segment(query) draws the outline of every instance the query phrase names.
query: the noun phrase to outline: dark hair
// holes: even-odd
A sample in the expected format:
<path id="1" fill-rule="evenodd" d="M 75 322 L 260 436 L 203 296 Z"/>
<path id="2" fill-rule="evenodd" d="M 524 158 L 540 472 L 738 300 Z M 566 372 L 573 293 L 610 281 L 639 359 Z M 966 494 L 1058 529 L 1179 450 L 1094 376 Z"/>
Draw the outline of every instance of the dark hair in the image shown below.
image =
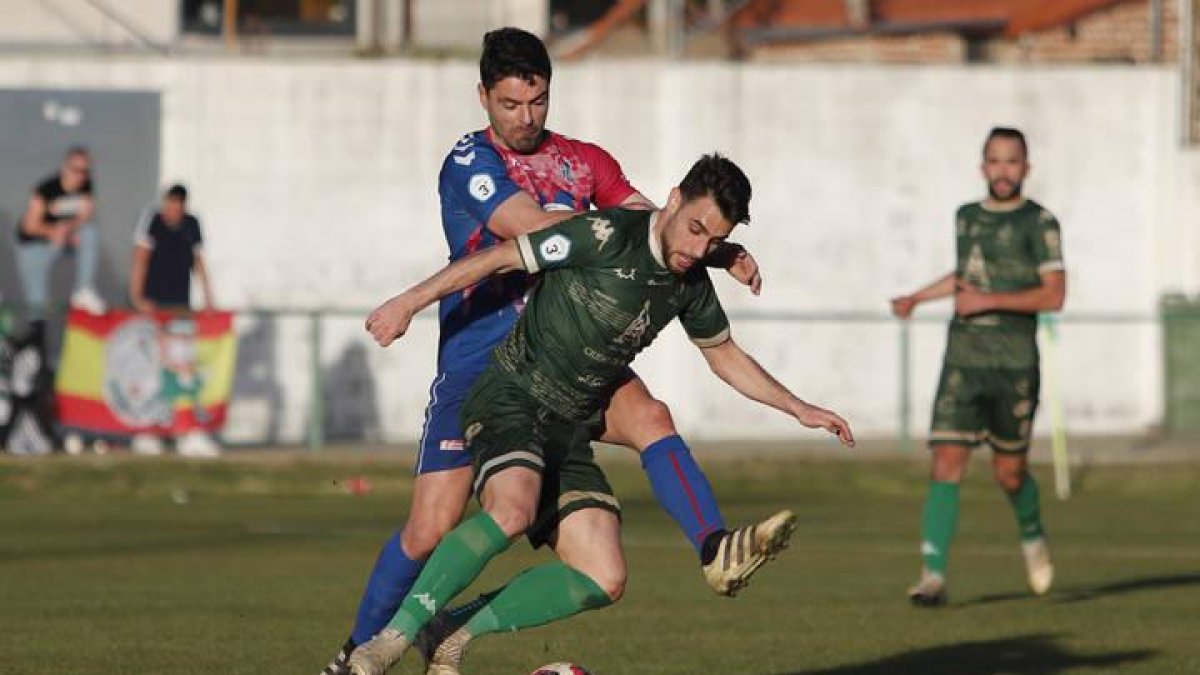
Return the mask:
<path id="1" fill-rule="evenodd" d="M 1017 141 L 1021 146 L 1023 155 L 1028 159 L 1028 149 L 1026 139 L 1023 132 L 1015 128 L 1005 127 L 993 127 L 989 133 L 983 146 L 983 152 L 986 156 L 987 147 L 993 139 L 1000 138 Z"/>
<path id="2" fill-rule="evenodd" d="M 187 198 L 187 189 L 181 184 L 174 184 L 165 192 L 165 198 L 185 202 Z"/>
<path id="3" fill-rule="evenodd" d="M 552 68 L 549 55 L 542 40 L 532 33 L 518 28 L 504 27 L 486 33 L 483 38 L 483 50 L 480 60 L 480 80 L 486 90 L 490 90 L 500 81 L 509 77 L 518 77 L 532 84 L 536 75 L 550 81 Z"/>
<path id="4" fill-rule="evenodd" d="M 749 180 L 741 169 L 729 159 L 717 153 L 713 153 L 701 157 L 691 168 L 679 186 L 682 197 L 686 203 L 704 196 L 711 196 L 724 217 L 733 225 L 748 223 L 749 219 L 748 203 L 751 197 L 751 186 Z"/>
<path id="5" fill-rule="evenodd" d="M 65 160 L 75 156 L 90 157 L 90 151 L 86 146 L 79 144 L 81 145 L 73 145 L 68 148 L 64 155 Z"/>

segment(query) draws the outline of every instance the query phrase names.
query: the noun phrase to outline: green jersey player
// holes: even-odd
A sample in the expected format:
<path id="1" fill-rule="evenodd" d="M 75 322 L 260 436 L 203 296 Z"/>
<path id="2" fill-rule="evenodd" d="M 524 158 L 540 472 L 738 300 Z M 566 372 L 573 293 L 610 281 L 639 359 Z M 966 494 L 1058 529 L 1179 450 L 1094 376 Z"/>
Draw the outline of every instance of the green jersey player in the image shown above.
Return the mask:
<path id="1" fill-rule="evenodd" d="M 957 262 L 955 270 L 915 293 L 892 300 L 894 314 L 907 319 L 917 304 L 953 294 L 955 305 L 929 435 L 933 456 L 932 479 L 922 521 L 923 577 L 908 593 L 913 603 L 927 607 L 946 602 L 945 579 L 949 546 L 957 523 L 960 483 L 967 468 L 970 448 L 985 442 L 993 448 L 993 477 L 1009 497 L 1017 518 L 1031 587 L 1037 595 L 1048 591 L 1054 575 L 1041 521 L 1037 483 L 1028 470 L 1027 456 L 1039 388 L 1039 360 L 1036 340 L 1037 312 L 1059 310 L 1064 302 L 1066 283 L 1058 222 L 1048 210 L 1022 195 L 1022 183 L 1029 170 L 1025 137 L 1017 129 L 993 128 L 984 145 L 982 170 L 990 191 L 986 200 L 961 206 L 956 215 Z"/>
<path id="2" fill-rule="evenodd" d="M 627 378 L 632 359 L 677 317 L 717 375 L 747 397 L 790 414 L 805 426 L 827 429 L 848 445 L 854 443 L 850 428 L 841 416 L 798 399 L 737 346 L 706 270 L 698 262 L 748 217 L 750 182 L 736 165 L 717 154 L 700 158 L 659 211 L 605 210 L 578 216 L 458 261 L 375 310 L 366 321 L 369 332 L 384 346 L 406 331 L 413 315 L 440 297 L 494 274 L 520 269 L 541 275 L 524 312 L 471 392 L 462 412 L 463 429 L 474 461 L 475 489 L 483 510 L 444 537 L 388 627 L 352 653 L 348 664 L 356 675 L 379 675 L 396 662 L 426 624 L 518 536 L 526 533 L 535 544 L 548 542 L 560 560 L 524 571 L 503 588 L 473 604 L 471 617 L 442 643 L 439 673 L 455 673 L 467 640 L 490 633 L 537 626 L 610 604 L 622 596 L 627 569 L 619 539 L 619 505 L 590 450 L 588 429 L 611 394 Z"/>

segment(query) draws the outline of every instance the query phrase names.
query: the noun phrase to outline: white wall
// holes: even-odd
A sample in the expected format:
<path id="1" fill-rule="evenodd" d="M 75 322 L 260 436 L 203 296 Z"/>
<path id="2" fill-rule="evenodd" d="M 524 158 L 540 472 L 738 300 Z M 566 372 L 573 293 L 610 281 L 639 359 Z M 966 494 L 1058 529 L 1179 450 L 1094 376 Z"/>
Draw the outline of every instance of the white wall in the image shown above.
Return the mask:
<path id="1" fill-rule="evenodd" d="M 723 298 L 734 312 L 845 311 L 884 314 L 888 296 L 909 290 L 947 271 L 953 263 L 951 216 L 957 204 L 982 196 L 977 168 L 982 137 L 993 124 L 1017 125 L 1028 132 L 1034 169 L 1027 191 L 1060 217 L 1071 278 L 1068 314 L 1107 312 L 1152 314 L 1160 291 L 1196 289 L 1200 162 L 1175 147 L 1177 79 L 1169 70 L 1106 68 L 989 69 L 748 66 L 607 62 L 561 67 L 555 74 L 552 128 L 607 146 L 646 195 L 661 200 L 699 153 L 717 148 L 742 164 L 754 183 L 753 223 L 736 236 L 758 254 L 767 283 L 760 299 L 722 283 Z M 471 63 L 343 62 L 280 63 L 224 60 L 83 60 L 0 58 L 0 86 L 145 88 L 163 90 L 163 181 L 184 180 L 204 221 L 218 297 L 236 307 L 367 307 L 437 268 L 446 255 L 438 224 L 436 177 L 441 160 L 460 134 L 485 124 L 474 93 L 476 66 Z M 805 397 L 846 410 L 863 434 L 892 434 L 898 414 L 897 328 L 890 323 L 737 322 L 734 332 L 766 365 Z M 1093 325 L 1065 325 L 1059 356 L 1069 426 L 1075 432 L 1135 432 L 1159 419 L 1161 370 L 1158 332 L 1151 324 Z M 710 377 L 689 372 L 704 366 L 679 334 L 671 331 L 636 365 L 654 391 L 671 404 L 682 430 L 694 437 L 786 438 L 796 431 L 782 416 L 742 401 Z M 350 349 L 365 350 L 383 438 L 412 438 L 418 433 L 436 344 L 432 320 L 419 323 L 414 340 L 384 352 L 361 340 L 358 315 L 330 320 L 322 358 L 331 366 Z M 296 321 L 274 332 L 273 368 L 284 396 L 280 433 L 299 438 L 306 422 L 308 359 L 306 326 Z M 944 338 L 942 324 L 931 321 L 913 327 L 913 429 L 925 427 Z M 261 403 L 235 408 L 231 432 L 246 439 L 262 430 Z"/>
<path id="2" fill-rule="evenodd" d="M 96 45 L 115 46 L 142 45 L 141 41 L 95 7 L 80 0 L 0 0 L 0 44 L 8 48 L 24 45 Z M 175 0 L 108 0 L 105 4 L 119 17 L 135 26 L 145 37 L 159 43 L 173 43 L 179 32 L 179 15 L 180 3 Z"/>

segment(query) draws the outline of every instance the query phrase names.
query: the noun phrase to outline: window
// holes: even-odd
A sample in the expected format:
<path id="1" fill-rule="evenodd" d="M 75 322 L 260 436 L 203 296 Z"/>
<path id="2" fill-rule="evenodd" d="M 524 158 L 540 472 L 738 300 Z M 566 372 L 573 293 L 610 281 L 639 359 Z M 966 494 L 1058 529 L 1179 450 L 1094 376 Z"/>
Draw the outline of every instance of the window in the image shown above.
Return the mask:
<path id="1" fill-rule="evenodd" d="M 353 36 L 355 32 L 355 0 L 235 0 L 231 3 L 221 0 L 182 0 L 183 32 L 194 34 L 221 35 L 226 5 L 231 4 L 236 7 L 237 32 L 241 35 L 274 36 Z"/>

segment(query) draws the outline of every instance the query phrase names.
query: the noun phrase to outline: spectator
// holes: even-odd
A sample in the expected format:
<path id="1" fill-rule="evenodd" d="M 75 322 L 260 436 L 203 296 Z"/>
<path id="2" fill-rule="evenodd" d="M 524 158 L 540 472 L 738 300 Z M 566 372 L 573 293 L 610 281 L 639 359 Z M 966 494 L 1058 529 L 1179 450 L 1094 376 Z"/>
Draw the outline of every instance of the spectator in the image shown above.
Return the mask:
<path id="1" fill-rule="evenodd" d="M 64 254 L 73 253 L 77 260 L 76 277 L 70 305 L 95 314 L 105 313 L 105 304 L 94 288 L 100 243 L 98 230 L 93 220 L 95 209 L 90 156 L 87 148 L 76 146 L 69 149 L 58 171 L 37 184 L 31 195 L 23 217 L 17 228 L 16 258 L 19 273 L 29 311 L 32 335 L 42 336 L 49 292 L 51 270 L 55 261 Z"/>
<path id="2" fill-rule="evenodd" d="M 137 230 L 130 279 L 130 294 L 133 305 L 141 312 L 165 311 L 183 313 L 190 311 L 191 279 L 193 272 L 199 279 L 203 296 L 203 310 L 214 309 L 213 294 L 202 251 L 202 236 L 199 221 L 186 210 L 187 189 L 179 184 L 167 189 L 157 212 L 146 214 Z M 170 322 L 160 339 L 164 362 L 164 395 L 173 399 L 184 394 L 191 400 L 196 421 L 203 422 L 204 412 L 199 400 L 199 393 L 202 383 L 193 366 L 195 357 L 189 320 L 180 318 Z M 192 430 L 177 440 L 176 448 L 180 455 L 209 457 L 219 455 L 219 446 L 203 430 Z M 133 450 L 140 454 L 162 454 L 162 440 L 154 434 L 138 434 L 133 440 Z"/>
<path id="3" fill-rule="evenodd" d="M 202 253 L 202 236 L 199 221 L 186 210 L 187 189 L 181 185 L 174 185 L 165 193 L 159 210 L 143 219 L 135 235 L 135 246 L 130 279 L 130 292 L 133 305 L 140 311 L 148 312 L 158 310 L 190 310 L 191 278 L 193 272 L 199 277 L 205 310 L 214 308 L 212 289 Z"/>

